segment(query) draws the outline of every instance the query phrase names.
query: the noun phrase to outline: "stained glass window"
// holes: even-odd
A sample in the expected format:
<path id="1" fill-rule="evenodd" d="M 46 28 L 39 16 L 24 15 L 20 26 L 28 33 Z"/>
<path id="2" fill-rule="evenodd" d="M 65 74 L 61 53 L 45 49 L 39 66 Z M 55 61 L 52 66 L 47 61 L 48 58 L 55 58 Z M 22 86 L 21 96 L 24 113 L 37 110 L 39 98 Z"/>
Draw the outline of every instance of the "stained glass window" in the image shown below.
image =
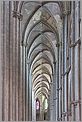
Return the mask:
<path id="1" fill-rule="evenodd" d="M 40 104 L 39 100 L 36 100 L 36 110 L 39 110 L 40 108 Z"/>

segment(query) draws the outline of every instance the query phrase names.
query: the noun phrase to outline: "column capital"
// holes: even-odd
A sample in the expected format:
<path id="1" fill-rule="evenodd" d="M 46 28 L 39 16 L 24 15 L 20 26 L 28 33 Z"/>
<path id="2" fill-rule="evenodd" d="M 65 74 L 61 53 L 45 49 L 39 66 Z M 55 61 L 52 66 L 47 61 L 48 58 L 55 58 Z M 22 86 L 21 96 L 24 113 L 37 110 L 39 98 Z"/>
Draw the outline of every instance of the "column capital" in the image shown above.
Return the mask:
<path id="1" fill-rule="evenodd" d="M 64 10 L 62 14 L 62 16 L 65 16 L 70 14 L 72 12 L 69 10 Z"/>
<path id="2" fill-rule="evenodd" d="M 23 18 L 23 15 L 15 10 L 13 10 L 12 13 L 13 17 L 18 18 L 21 22 Z"/>
<path id="3" fill-rule="evenodd" d="M 66 11 L 68 10 L 64 10 L 61 15 L 61 19 L 62 19 L 66 16 L 71 14 L 71 11 L 70 10 Z"/>
<path id="4" fill-rule="evenodd" d="M 71 12 L 71 10 L 70 1 L 65 1 L 63 4 L 62 13 L 61 17 L 63 17 L 70 14 Z"/>
<path id="5" fill-rule="evenodd" d="M 57 42 L 56 45 L 56 47 L 59 47 L 60 46 L 60 42 Z"/>

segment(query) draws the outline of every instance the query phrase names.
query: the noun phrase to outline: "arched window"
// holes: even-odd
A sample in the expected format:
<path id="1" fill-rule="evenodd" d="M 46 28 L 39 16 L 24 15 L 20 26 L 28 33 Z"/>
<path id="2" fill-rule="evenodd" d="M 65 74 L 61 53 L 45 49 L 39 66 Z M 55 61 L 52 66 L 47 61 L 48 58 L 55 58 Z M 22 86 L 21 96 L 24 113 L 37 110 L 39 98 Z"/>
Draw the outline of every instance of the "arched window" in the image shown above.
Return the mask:
<path id="1" fill-rule="evenodd" d="M 49 100 L 45 99 L 45 108 L 44 106 L 45 110 L 48 109 L 48 101 Z"/>
<path id="2" fill-rule="evenodd" d="M 36 110 L 39 110 L 40 108 L 40 102 L 37 98 L 36 103 Z"/>

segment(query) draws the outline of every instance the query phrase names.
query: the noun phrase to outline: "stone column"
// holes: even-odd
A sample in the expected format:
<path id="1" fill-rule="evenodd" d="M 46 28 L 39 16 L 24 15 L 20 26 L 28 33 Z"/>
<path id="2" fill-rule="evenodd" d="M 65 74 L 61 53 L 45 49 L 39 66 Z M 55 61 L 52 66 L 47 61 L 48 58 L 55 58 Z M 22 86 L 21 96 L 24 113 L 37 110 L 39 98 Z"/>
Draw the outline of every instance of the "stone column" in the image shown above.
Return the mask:
<path id="1" fill-rule="evenodd" d="M 15 50 L 19 47 L 16 48 L 17 34 L 17 25 L 16 27 L 17 22 L 15 18 L 13 18 L 12 11 L 14 7 L 13 2 L 9 1 L 4 1 L 2 6 L 3 8 L 2 17 L 3 15 L 3 22 L 2 20 L 3 26 L 3 42 L 2 40 L 3 44 L 3 65 L 2 63 L 3 69 L 3 101 L 2 101 L 3 103 L 2 108 L 3 106 L 2 110 L 3 112 L 2 116 L 3 114 L 3 120 L 7 121 L 8 120 L 16 120 L 16 98 L 15 100 L 16 94 L 16 79 L 17 81 L 16 77 L 15 72 L 16 74 L 16 60 L 17 62 L 16 56 L 17 50 Z M 18 75 L 17 76 L 18 78 Z"/>
<path id="2" fill-rule="evenodd" d="M 28 88 L 29 92 L 29 121 L 32 121 L 32 75 L 31 70 L 31 66 L 30 64 L 29 71 L 30 69 L 29 76 L 29 90 Z"/>
<path id="3" fill-rule="evenodd" d="M 72 22 L 71 27 L 72 25 L 71 30 L 72 31 L 71 38 L 71 89 L 72 93 L 71 98 L 71 109 L 72 115 L 72 119 L 73 121 L 77 120 L 75 119 L 76 117 L 75 108 L 76 110 L 75 106 L 75 102 L 74 104 L 75 98 L 75 89 L 76 91 L 75 86 L 75 68 L 78 66 L 75 66 L 75 45 L 74 47 L 75 41 L 75 25 L 76 27 L 75 22 L 75 1 L 73 1 L 72 4 L 72 9 L 71 7 L 72 11 L 71 15 L 72 19 Z"/>
<path id="4" fill-rule="evenodd" d="M 53 66 L 52 78 L 52 82 L 50 84 L 50 101 L 49 102 L 50 106 L 49 104 L 50 116 L 50 120 L 52 121 L 56 121 L 56 120 L 57 116 L 56 118 L 57 114 L 57 108 L 56 110 L 57 104 L 57 84 L 56 75 L 57 77 L 56 72 L 57 74 L 56 70 L 57 66 L 56 68 L 56 64 L 54 61 Z"/>
<path id="5" fill-rule="evenodd" d="M 76 120 L 75 118 L 76 121 L 81 121 L 81 91 L 79 90 L 81 90 L 80 75 L 80 40 L 81 42 L 80 37 L 80 2 L 79 1 L 75 1 L 75 44 L 76 42 L 75 49 L 75 101 L 77 101 L 77 103 L 75 109 L 76 114 L 75 116 Z"/>
<path id="6" fill-rule="evenodd" d="M 2 38 L 3 40 L 1 33 L 2 35 L 2 7 L 3 5 L 1 0 L 0 2 L 0 28 L 1 26 L 0 33 L 0 121 L 2 121 L 2 94 L 3 96 L 2 89 Z"/>
<path id="7" fill-rule="evenodd" d="M 50 86 L 50 121 L 53 121 L 53 83 L 51 81 Z"/>
<path id="8" fill-rule="evenodd" d="M 27 70 L 26 72 L 27 68 L 26 65 L 27 67 L 26 53 L 26 45 L 22 44 L 21 48 L 20 49 L 20 59 L 21 57 L 20 61 L 21 65 L 20 66 L 20 75 L 21 73 L 20 78 L 22 81 L 22 85 L 21 83 L 22 87 L 22 120 L 25 121 L 26 119 L 26 112 L 27 114 L 26 109 L 26 97 L 27 93 L 26 88 L 27 74 Z M 19 92 L 20 92 L 20 91 L 19 90 Z M 19 100 L 19 102 L 20 102 L 20 101 Z M 19 115 L 20 117 L 20 114 Z M 27 115 L 27 117 L 28 117 L 28 116 Z"/>
<path id="9" fill-rule="evenodd" d="M 2 43 L 3 41 L 2 48 L 2 57 L 3 55 L 2 59 L 3 63 L 2 65 L 2 69 L 3 73 L 2 72 L 3 80 L 3 84 L 2 88 L 3 86 L 2 97 L 2 120 L 8 121 L 9 120 L 10 110 L 10 98 L 9 100 L 10 96 L 10 82 L 12 82 L 12 79 L 10 79 L 10 70 L 12 73 L 12 70 L 10 68 L 10 15 L 12 15 L 8 13 L 10 13 L 10 2 L 4 1 L 2 5 L 2 38 L 3 36 Z"/>
<path id="10" fill-rule="evenodd" d="M 82 4 L 82 1 L 80 1 L 80 9 L 79 7 L 80 11 L 80 17 L 81 15 L 80 22 L 80 34 L 81 40 L 80 53 L 80 81 L 81 85 L 80 83 L 81 90 L 80 88 L 81 96 L 81 104 L 82 102 L 82 54 L 81 56 L 82 52 L 82 6 L 81 8 Z M 82 113 L 82 103 L 81 105 L 81 115 Z M 82 115 L 81 117 L 81 122 L 82 120 Z"/>
<path id="11" fill-rule="evenodd" d="M 13 114 L 12 116 L 13 108 L 13 104 L 12 106 L 13 100 L 12 98 L 13 94 L 12 96 L 13 92 L 12 94 L 13 90 L 12 92 L 13 85 L 13 81 L 12 83 L 13 79 L 13 56 L 12 58 L 13 50 L 13 42 L 12 44 L 13 41 L 13 21 L 12 13 L 13 7 L 13 2 L 10 2 L 10 38 L 11 41 L 10 42 L 10 104 L 9 102 L 10 106 L 10 113 L 9 120 L 11 120 L 12 122 L 13 118 Z"/>
<path id="12" fill-rule="evenodd" d="M 16 89 L 15 93 L 15 97 L 17 97 L 13 99 L 15 99 L 16 108 L 15 113 L 15 120 L 19 121 L 17 120 L 23 120 L 24 119 L 23 116 L 23 106 L 24 108 L 23 103 L 23 83 L 24 85 L 25 80 L 23 79 L 22 78 L 22 73 L 23 75 L 22 68 L 22 61 L 23 61 L 22 57 L 23 59 L 22 54 L 24 52 L 20 52 L 22 51 L 21 46 L 21 40 L 20 42 L 21 38 L 21 34 L 19 33 L 21 33 L 20 28 L 21 30 L 20 25 L 20 21 L 22 20 L 22 16 L 20 12 L 19 14 L 19 12 L 14 9 L 16 8 L 13 8 L 13 20 L 15 23 L 15 33 L 14 31 L 15 37 L 15 49 L 14 47 L 15 51 L 15 59 L 16 57 L 15 62 L 15 91 Z M 24 80 L 24 82 L 22 81 Z"/>
<path id="13" fill-rule="evenodd" d="M 62 78 L 62 96 L 63 94 L 62 100 L 62 104 L 63 102 L 62 107 L 62 116 L 61 114 L 62 120 L 68 121 L 68 113 L 69 115 L 68 106 L 68 76 L 69 72 L 68 57 L 68 16 L 70 13 L 69 2 L 67 3 L 66 1 L 65 7 L 63 13 L 63 17 L 62 15 L 63 19 L 62 17 L 63 23 L 63 35 L 62 50 L 62 67 L 63 65 L 62 70 L 62 76 L 61 74 Z"/>
<path id="14" fill-rule="evenodd" d="M 26 78 L 26 121 L 30 120 L 29 119 L 29 62 L 30 64 L 29 59 L 27 59 L 26 70 L 27 77 Z"/>
<path id="15" fill-rule="evenodd" d="M 58 91 L 59 87 L 59 42 L 56 44 L 57 48 L 57 55 L 56 68 L 56 91 L 57 101 L 57 105 L 56 103 L 57 107 L 56 105 L 57 117 L 57 121 L 59 118 L 59 89 Z"/>
<path id="16" fill-rule="evenodd" d="M 49 122 L 50 120 L 50 91 L 49 89 L 48 101 L 48 113 L 47 116 Z"/>
<path id="17" fill-rule="evenodd" d="M 15 98 L 12 99 L 15 99 L 15 107 L 16 105 L 15 114 L 15 120 L 18 121 L 18 113 L 19 115 L 18 108 L 19 108 L 18 105 L 18 92 L 19 84 L 19 80 L 22 80 L 18 77 L 20 77 L 20 73 L 19 75 L 20 69 L 20 65 L 19 67 L 20 61 L 19 63 L 20 55 L 19 57 L 20 53 L 19 51 L 20 47 L 19 45 L 20 41 L 18 34 L 19 36 L 19 28 L 20 30 L 19 25 L 18 21 L 19 21 L 17 17 L 16 17 L 14 18 L 13 19 L 14 23 L 15 21 L 15 31 L 14 29 L 15 33 L 14 31 L 15 36 L 14 40 L 15 38 L 15 48 L 14 46 L 15 52 L 15 59 L 16 57 L 15 62 Z M 13 12 L 13 14 L 14 14 L 14 13 Z M 21 91 L 20 90 L 20 92 L 21 92 Z"/>
<path id="18" fill-rule="evenodd" d="M 61 48 L 61 44 L 60 42 L 59 53 L 59 88 L 57 88 L 57 92 L 59 92 L 59 116 L 58 120 L 62 120 L 62 81 L 61 77 L 62 71 L 62 57 L 61 59 L 62 55 L 61 52 L 62 46 Z"/>
<path id="19" fill-rule="evenodd" d="M 27 89 L 26 87 L 27 91 L 27 103 L 26 103 L 28 107 L 27 110 L 28 108 L 28 116 L 27 114 L 28 118 L 28 121 L 31 121 L 32 117 L 32 83 L 31 78 L 30 65 L 30 59 L 27 59 Z"/>
<path id="20" fill-rule="evenodd" d="M 32 88 L 32 121 L 36 121 L 36 100 L 34 94 L 34 90 Z"/>
<path id="21" fill-rule="evenodd" d="M 65 74 L 64 73 L 64 17 L 62 15 L 62 22 L 63 26 L 62 39 L 62 74 Z M 64 79 L 63 75 L 61 76 L 62 78 L 62 113 L 64 110 Z M 62 115 L 62 120 L 64 120 L 63 116 Z"/>
<path id="22" fill-rule="evenodd" d="M 22 73 L 21 68 L 22 70 L 21 60 L 22 56 L 21 51 L 21 43 L 20 39 L 21 41 L 20 30 L 20 22 L 22 19 L 21 20 L 22 16 L 20 12 L 19 14 L 15 7 L 16 6 L 16 2 L 12 2 L 13 6 L 11 12 L 12 12 L 12 16 L 13 20 L 11 19 L 12 21 L 10 22 L 13 22 L 13 27 L 11 27 L 11 30 L 13 30 L 12 32 L 13 40 L 14 40 L 13 42 L 11 41 L 13 45 L 14 46 L 10 47 L 11 51 L 10 52 L 11 55 L 10 55 L 13 59 L 12 60 L 13 64 L 12 67 L 14 68 L 12 68 L 14 72 L 13 83 L 13 85 L 11 84 L 13 88 L 11 88 L 12 92 L 9 93 L 12 93 L 13 98 L 12 102 L 14 103 L 12 103 L 13 109 L 13 119 L 11 120 L 18 120 L 16 121 L 21 120 L 23 120 L 22 109 L 23 101 L 22 96 L 23 96 L 22 92 L 23 94 L 22 87 L 22 81 L 23 83 L 22 78 Z M 12 56 L 13 54 L 13 57 Z"/>
<path id="23" fill-rule="evenodd" d="M 52 105 L 53 109 L 53 121 L 56 121 L 56 117 L 57 111 L 56 112 L 57 100 L 57 96 L 56 91 L 57 93 L 56 84 L 57 86 L 56 79 L 56 62 L 53 62 L 53 72 L 52 76 L 53 80 L 53 107 Z"/>
<path id="24" fill-rule="evenodd" d="M 68 20 L 67 15 L 66 13 L 64 20 L 64 74 L 66 72 L 67 68 L 67 18 Z M 64 101 L 65 99 L 64 106 L 64 111 L 62 112 L 67 112 L 67 75 L 68 74 L 64 75 Z M 67 120 L 67 118 L 65 117 L 66 122 Z M 67 115 L 66 114 L 66 116 L 67 116 Z"/>

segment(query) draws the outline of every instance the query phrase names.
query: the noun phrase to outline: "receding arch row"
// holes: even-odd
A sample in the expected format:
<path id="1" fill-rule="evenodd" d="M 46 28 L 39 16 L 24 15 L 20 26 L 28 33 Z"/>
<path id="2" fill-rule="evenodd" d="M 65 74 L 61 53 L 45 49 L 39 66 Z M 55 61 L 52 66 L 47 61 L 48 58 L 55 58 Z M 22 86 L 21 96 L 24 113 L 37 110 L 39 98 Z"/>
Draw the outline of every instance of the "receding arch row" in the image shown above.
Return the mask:
<path id="1" fill-rule="evenodd" d="M 58 33 L 57 27 L 57 23 L 55 19 L 48 9 L 46 11 L 46 7 L 43 8 L 44 9 L 45 8 L 46 12 L 49 14 L 52 19 L 52 21 L 53 21 L 55 26 L 54 27 L 56 34 Z M 40 20 L 36 21 L 36 23 L 31 26 L 28 33 L 26 38 L 28 39 L 29 32 L 30 33 L 33 29 L 35 27 L 32 27 L 37 25 L 37 23 L 41 20 L 40 18 Z M 49 24 L 51 25 L 53 23 L 50 23 L 45 20 L 46 19 L 41 19 L 47 22 Z M 24 34 L 28 32 L 27 31 L 28 25 L 26 29 L 26 30 Z M 48 19 L 46 17 L 47 21 Z"/>
<path id="2" fill-rule="evenodd" d="M 44 75 L 42 75 L 38 78 L 37 78 L 33 84 L 33 86 L 38 82 L 40 81 L 38 80 L 44 80 L 48 83 L 50 83 L 50 82 L 46 76 Z"/>
<path id="3" fill-rule="evenodd" d="M 41 53 L 45 51 L 46 51 L 50 52 L 45 48 L 43 49 L 38 51 L 32 58 L 30 62 L 30 68 L 32 64 L 35 60 L 34 59 Z"/>
<path id="4" fill-rule="evenodd" d="M 49 70 L 46 66 L 44 66 L 40 67 L 37 71 L 36 69 L 35 74 L 34 72 L 32 76 L 36 75 L 38 72 L 42 70 L 44 74 L 44 72 L 51 74 L 50 73 L 52 72 L 50 71 Z"/>
<path id="5" fill-rule="evenodd" d="M 34 78 L 33 76 L 32 83 L 34 83 L 36 79 L 40 76 L 44 75 L 45 74 L 50 77 L 51 82 L 52 80 L 51 74 L 47 73 L 48 72 L 44 72 L 41 74 L 38 73 Z"/>
<path id="6" fill-rule="evenodd" d="M 38 71 L 37 70 L 35 74 L 32 75 L 35 76 L 33 80 L 33 84 L 38 81 L 41 79 L 41 77 L 40 78 L 36 80 L 36 79 L 38 76 L 38 74 L 42 74 L 38 72 L 41 70 L 43 70 L 42 75 L 44 74 L 48 74 L 50 77 L 50 72 L 47 68 L 43 67 L 44 68 L 40 68 Z M 48 83 L 50 82 L 46 79 L 48 82 Z M 44 80 L 45 80 L 45 79 L 44 78 Z M 41 81 L 42 81 L 43 80 L 41 80 Z M 40 82 L 38 82 L 38 83 L 39 83 Z M 35 85 L 33 85 L 33 86 L 34 86 Z"/>
<path id="7" fill-rule="evenodd" d="M 33 61 L 35 61 L 36 56 L 38 56 L 39 53 L 42 53 L 44 50 L 47 50 L 47 49 L 44 48 L 44 49 L 37 52 L 31 61 L 30 66 L 31 67 Z M 47 46 L 44 44 L 48 48 L 48 51 L 50 51 L 51 54 L 52 54 L 53 60 L 55 60 L 55 55 L 54 55 L 54 52 L 52 52 L 52 50 Z M 48 59 L 48 56 L 47 59 Z M 52 53 L 51 52 L 52 52 Z M 54 56 L 54 57 L 53 57 Z"/>
<path id="8" fill-rule="evenodd" d="M 49 94 L 45 91 L 38 91 L 35 95 L 35 100 L 39 95 L 43 95 L 42 94 L 48 99 Z"/>
<path id="9" fill-rule="evenodd" d="M 52 32 L 47 30 L 45 31 L 44 30 L 43 32 L 41 33 L 37 35 L 36 36 L 34 39 L 31 40 L 33 40 L 29 46 L 27 50 L 27 54 L 29 58 L 30 55 L 32 51 L 33 52 L 32 50 L 34 50 L 38 45 L 36 47 L 34 46 L 34 47 L 30 52 L 31 45 L 33 48 L 33 46 L 32 46 L 35 40 L 40 38 L 40 36 L 45 37 L 46 40 L 50 46 L 53 51 L 53 55 L 55 55 L 54 48 L 56 47 L 53 47 L 53 45 L 50 39 L 49 41 L 49 38 L 47 37 L 48 36 L 42 33 L 45 32 L 43 33 L 50 32 Z M 43 42 L 41 43 L 47 43 L 42 40 L 36 44 Z M 30 53 L 30 54 L 29 55 L 29 53 Z"/>
<path id="10" fill-rule="evenodd" d="M 50 92 L 49 88 L 48 90 L 46 86 L 39 87 L 39 85 L 34 92 L 34 94 L 36 94 L 40 91 L 44 90 L 45 92 L 46 90 L 46 94 L 49 95 L 49 90 Z M 41 89 L 42 89 L 43 90 L 41 90 Z"/>
<path id="11" fill-rule="evenodd" d="M 57 31 L 57 28 L 56 29 L 52 25 L 46 21 L 43 20 L 43 19 L 39 20 L 31 27 L 27 35 L 26 40 L 28 40 L 29 36 L 31 34 L 32 31 L 36 26 L 38 26 L 38 24 L 42 23 L 41 24 L 44 24 L 45 26 L 48 27 L 54 34 L 58 43 L 59 42 L 59 36 Z M 27 41 L 26 42 L 25 44 L 28 45 Z M 23 39 L 25 39 L 23 38 Z M 25 41 L 25 40 L 24 40 Z"/>
<path id="12" fill-rule="evenodd" d="M 34 83 L 39 76 L 40 75 L 45 75 L 45 74 L 49 76 L 51 79 L 51 75 L 48 73 L 44 71 L 43 74 L 39 73 L 41 74 L 37 73 L 35 76 L 34 78 L 33 76 L 32 83 Z M 39 79 L 38 78 L 38 80 L 39 80 Z"/>
<path id="13" fill-rule="evenodd" d="M 42 66 L 45 67 L 46 67 L 51 71 L 52 74 L 53 71 L 50 65 L 50 64 L 45 62 L 46 63 L 41 64 L 37 66 L 37 65 L 36 63 L 36 67 L 32 73 L 32 74 L 36 74 L 34 73 L 42 67 Z M 48 66 L 49 67 L 47 67 L 47 66 Z"/>
<path id="14" fill-rule="evenodd" d="M 37 51 L 41 50 L 43 51 L 46 50 L 50 52 L 53 58 L 54 61 L 55 59 L 55 55 L 52 49 L 48 46 L 42 42 L 42 43 L 37 44 L 34 49 L 34 51 L 33 49 L 30 55 L 30 57 L 35 54 L 37 48 L 41 45 L 43 45 L 43 49 L 38 48 L 40 49 Z M 29 57 L 28 56 L 28 58 L 29 58 Z"/>
<path id="15" fill-rule="evenodd" d="M 38 73 L 39 70 L 42 70 L 42 68 L 40 68 L 38 71 L 36 71 L 36 73 L 34 75 L 36 74 L 36 76 L 35 76 L 37 78 L 38 77 L 38 74 L 36 74 L 36 73 Z M 48 68 L 46 73 L 50 74 Z M 35 81 L 36 81 L 36 79 L 34 79 L 33 84 L 34 84 Z M 46 72 L 43 72 L 43 74 Z M 40 80 L 39 78 L 38 80 Z"/>
<path id="16" fill-rule="evenodd" d="M 42 34 L 46 32 L 52 32 L 50 29 L 48 30 L 43 30 L 39 33 L 31 40 L 29 42 L 27 46 L 27 56 L 29 52 L 29 50 L 34 41 Z"/>
<path id="17" fill-rule="evenodd" d="M 39 82 L 34 88 L 34 93 L 35 91 L 36 93 L 37 89 L 45 87 L 49 92 L 50 89 L 48 88 L 48 84 L 47 86 L 45 82 L 41 83 L 43 82 Z"/>
<path id="18" fill-rule="evenodd" d="M 48 83 L 48 84 L 50 88 L 50 82 L 47 80 L 39 78 L 36 82 L 37 83 L 33 83 L 33 89 L 37 84 L 38 86 L 38 83 L 42 82 L 46 83 L 44 82 Z M 41 79 L 41 80 L 40 81 L 40 79 Z"/>
<path id="19" fill-rule="evenodd" d="M 33 87 L 34 91 L 39 85 L 40 87 L 44 85 L 49 91 L 50 89 L 50 82 L 47 80 L 39 78 L 34 84 L 33 82 Z"/>
<path id="20" fill-rule="evenodd" d="M 60 2 L 56 1 L 46 1 L 45 3 L 45 0 L 43 4 L 36 7 L 36 8 L 32 13 L 28 19 L 25 25 L 23 33 L 23 37 L 22 40 L 24 37 L 24 35 L 26 28 L 28 25 L 33 16 L 38 10 L 40 7 L 48 3 L 57 3 L 58 4 L 60 9 L 63 7 L 63 3 L 59 1 Z M 21 14 L 22 7 L 24 3 L 25 2 L 20 2 L 18 8 L 18 10 Z M 61 12 L 62 14 L 62 9 Z"/>
<path id="21" fill-rule="evenodd" d="M 34 93 L 36 97 L 36 95 L 40 90 L 41 92 L 44 91 L 48 96 L 49 94 L 49 90 L 45 87 L 41 87 L 43 88 L 39 87 Z M 42 89 L 42 90 L 41 91 L 41 89 Z"/>
<path id="22" fill-rule="evenodd" d="M 34 53 L 35 56 L 32 58 L 31 59 L 31 63 L 30 66 L 32 66 L 32 62 L 34 58 L 38 55 L 39 55 L 39 54 L 42 50 L 44 53 L 45 49 L 44 51 L 43 49 L 36 54 L 35 49 L 36 48 L 40 45 L 38 43 L 36 47 L 34 47 L 33 52 L 32 50 L 30 54 L 32 54 L 30 56 L 31 58 Z M 38 23 L 34 28 L 34 26 L 33 24 L 33 28 L 31 28 L 29 32 L 27 38 L 27 42 L 29 40 L 29 36 L 30 37 L 33 30 L 34 29 L 35 29 L 36 26 L 38 26 Z M 57 34 L 55 33 L 54 29 L 54 27 L 52 30 L 51 26 L 46 25 L 49 29 L 50 30 L 54 33 L 54 36 L 56 34 L 57 37 Z M 44 23 L 46 22 L 44 20 L 40 20 L 43 21 L 45 22 L 41 22 L 39 23 Z M 45 50 L 48 51 L 50 49 L 48 48 Z M 29 52 L 30 47 L 29 45 L 28 54 Z M 52 50 L 49 51 L 52 52 Z M 44 25 L 45 25 L 46 24 L 44 24 Z M 58 37 L 59 37 L 59 36 L 58 35 Z M 59 40 L 58 39 L 58 41 L 59 41 Z M 33 43 L 33 42 L 32 41 L 32 43 Z M 32 46 L 33 46 L 33 45 L 32 44 Z M 44 46 L 43 47 L 44 49 Z M 54 59 L 55 59 L 55 58 L 54 57 Z M 52 61 L 51 60 L 51 62 L 52 62 Z M 50 63 L 50 62 L 49 61 L 49 63 Z M 35 65 L 35 64 L 34 63 L 34 65 Z M 52 65 L 52 67 L 53 67 L 53 66 Z M 32 68 L 33 70 L 33 67 Z M 37 74 L 37 73 L 36 72 L 36 74 Z M 46 86 L 46 88 L 47 88 L 47 87 Z"/>
<path id="23" fill-rule="evenodd" d="M 38 76 L 37 74 L 37 76 L 36 79 Z M 36 80 L 35 78 L 34 81 Z"/>
<path id="24" fill-rule="evenodd" d="M 49 83 L 53 81 L 52 80 L 51 76 L 48 75 L 50 74 L 38 74 L 33 81 L 32 84 L 38 81 L 40 81 L 38 80 L 42 78 L 45 79 L 47 81 L 49 81 Z M 48 77 L 47 78 L 47 76 L 48 76 Z"/>
<path id="25" fill-rule="evenodd" d="M 37 72 L 34 76 L 33 74 L 33 82 L 34 82 L 38 75 L 43 74 L 41 75 L 45 74 L 49 75 L 51 78 L 51 73 L 47 70 L 46 70 L 41 73 L 38 72 L 42 70 L 40 70 L 38 71 Z"/>
<path id="26" fill-rule="evenodd" d="M 49 77 L 51 77 L 50 74 L 51 75 L 48 69 L 47 72 L 42 71 L 44 72 L 42 73 L 45 73 L 49 75 Z M 33 82 L 35 81 L 38 76 L 38 73 L 37 75 L 36 73 L 35 78 Z M 39 73 L 39 75 L 40 75 L 40 74 Z"/>
<path id="27" fill-rule="evenodd" d="M 45 61 L 45 62 L 40 63 L 42 64 L 34 64 L 33 68 L 32 69 L 32 74 L 37 68 L 38 67 L 39 67 L 43 65 L 45 65 L 45 64 L 50 66 L 52 70 L 53 72 L 53 70 L 49 62 Z"/>

